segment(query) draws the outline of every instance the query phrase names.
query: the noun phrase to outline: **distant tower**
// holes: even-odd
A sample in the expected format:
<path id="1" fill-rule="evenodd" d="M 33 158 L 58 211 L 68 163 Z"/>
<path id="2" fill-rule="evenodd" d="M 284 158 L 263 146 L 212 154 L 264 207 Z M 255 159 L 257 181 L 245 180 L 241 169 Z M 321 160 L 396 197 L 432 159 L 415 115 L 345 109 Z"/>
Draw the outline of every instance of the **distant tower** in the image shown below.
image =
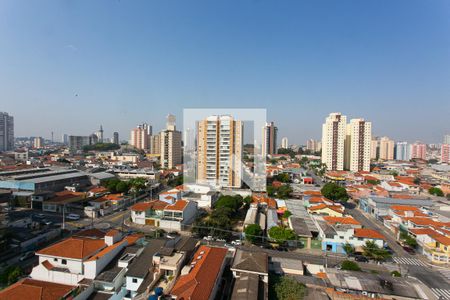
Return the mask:
<path id="1" fill-rule="evenodd" d="M 166 129 L 171 131 L 175 131 L 176 129 L 176 117 L 174 115 L 170 114 L 166 116 Z"/>
<path id="2" fill-rule="evenodd" d="M 51 135 L 51 141 L 53 145 L 54 142 L 54 133 L 52 130 Z"/>
<path id="3" fill-rule="evenodd" d="M 281 148 L 286 149 L 290 148 L 289 147 L 288 139 L 287 137 L 283 137 L 281 141 Z"/>
<path id="4" fill-rule="evenodd" d="M 103 133 L 104 133 L 102 125 L 100 125 L 100 127 L 99 134 L 100 132 L 99 141 L 101 143 L 103 143 L 104 139 Z"/>

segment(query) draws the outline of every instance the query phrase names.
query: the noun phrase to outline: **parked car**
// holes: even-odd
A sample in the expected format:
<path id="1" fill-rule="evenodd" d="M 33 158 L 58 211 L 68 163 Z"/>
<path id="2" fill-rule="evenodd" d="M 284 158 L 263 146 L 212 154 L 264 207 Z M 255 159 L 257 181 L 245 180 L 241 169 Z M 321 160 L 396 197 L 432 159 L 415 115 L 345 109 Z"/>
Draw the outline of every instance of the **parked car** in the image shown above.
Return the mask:
<path id="1" fill-rule="evenodd" d="M 415 253 L 414 249 L 411 248 L 406 246 L 401 247 L 407 252 L 412 255 L 415 255 Z"/>
<path id="2" fill-rule="evenodd" d="M 231 244 L 234 245 L 241 245 L 242 244 L 241 240 L 234 240 L 236 241 L 232 241 Z"/>
<path id="3" fill-rule="evenodd" d="M 72 214 L 69 214 L 66 218 L 70 220 L 79 220 L 80 218 L 81 217 L 77 214 L 70 213 Z"/>
<path id="4" fill-rule="evenodd" d="M 34 256 L 36 254 L 32 251 L 29 251 L 25 253 L 19 258 L 20 261 L 24 261 Z"/>
<path id="5" fill-rule="evenodd" d="M 355 261 L 362 262 L 367 262 L 369 261 L 365 256 L 361 255 L 355 255 Z"/>
<path id="6" fill-rule="evenodd" d="M 40 218 L 41 219 L 45 217 L 45 215 L 41 213 L 40 214 L 36 214 L 35 216 L 36 218 Z"/>
<path id="7" fill-rule="evenodd" d="M 45 219 L 44 219 L 40 221 L 42 222 L 41 223 L 46 225 L 50 225 L 54 223 L 53 222 L 49 220 Z"/>

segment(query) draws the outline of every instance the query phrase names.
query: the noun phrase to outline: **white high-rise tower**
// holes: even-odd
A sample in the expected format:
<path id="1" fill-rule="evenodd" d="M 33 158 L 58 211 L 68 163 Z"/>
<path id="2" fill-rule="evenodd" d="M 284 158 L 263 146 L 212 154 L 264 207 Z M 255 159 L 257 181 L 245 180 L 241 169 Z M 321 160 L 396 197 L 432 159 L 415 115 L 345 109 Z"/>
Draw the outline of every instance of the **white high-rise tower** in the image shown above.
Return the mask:
<path id="1" fill-rule="evenodd" d="M 346 133 L 346 117 L 340 113 L 331 113 L 326 119 L 322 127 L 322 162 L 326 165 L 328 170 L 344 170 L 344 144 Z"/>

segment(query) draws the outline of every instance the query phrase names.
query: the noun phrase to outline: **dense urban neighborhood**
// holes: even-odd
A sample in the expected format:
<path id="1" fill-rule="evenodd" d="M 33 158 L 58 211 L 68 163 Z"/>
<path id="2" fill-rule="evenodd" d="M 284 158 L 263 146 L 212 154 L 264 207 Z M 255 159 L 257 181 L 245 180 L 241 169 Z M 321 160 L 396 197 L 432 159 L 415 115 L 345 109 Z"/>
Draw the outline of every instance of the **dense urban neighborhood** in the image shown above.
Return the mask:
<path id="1" fill-rule="evenodd" d="M 104 138 L 103 128 L 88 137 L 63 136 L 62 142 L 33 138 L 17 138 L 0 156 L 1 240 L 1 284 L 0 299 L 342 299 L 450 299 L 450 169 L 445 150 L 448 144 L 436 145 L 410 144 L 407 151 L 408 157 L 402 157 L 403 142 L 395 144 L 387 138 L 371 138 L 370 129 L 365 137 L 356 131 L 355 136 L 364 139 L 357 142 L 335 130 L 328 131 L 327 126 L 338 127 L 346 120 L 339 114 L 331 114 L 324 124 L 322 141 L 311 140 L 304 146 L 276 144 L 277 129 L 273 122 L 265 124 L 263 132 L 266 184 L 265 190 L 253 190 L 244 186 L 239 178 L 254 167 L 254 157 L 259 155 L 254 145 L 242 143 L 242 124 L 228 115 L 205 118 L 203 129 L 199 127 L 197 156 L 206 158 L 197 160 L 197 177 L 195 182 L 185 182 L 180 131 L 176 130 L 174 115 L 167 116 L 167 128 L 159 134 L 151 134 L 151 125 L 143 124 L 132 130 L 130 142 L 120 141 L 117 135 L 111 140 Z M 233 152 L 243 158 L 234 173 L 221 167 L 226 162 L 215 157 Z M 368 151 L 354 151 L 347 155 L 346 142 L 352 147 L 366 146 Z M 364 125 L 358 124 L 357 129 L 364 130 Z"/>

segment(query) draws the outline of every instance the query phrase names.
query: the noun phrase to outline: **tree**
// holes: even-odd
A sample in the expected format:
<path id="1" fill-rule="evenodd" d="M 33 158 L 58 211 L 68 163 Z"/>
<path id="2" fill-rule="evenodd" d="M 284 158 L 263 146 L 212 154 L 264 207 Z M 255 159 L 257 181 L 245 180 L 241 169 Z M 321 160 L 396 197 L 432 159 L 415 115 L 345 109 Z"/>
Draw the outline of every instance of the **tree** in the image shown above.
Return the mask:
<path id="1" fill-rule="evenodd" d="M 396 177 L 400 174 L 396 171 L 394 170 L 392 171 L 390 171 L 389 174 L 395 177 Z"/>
<path id="2" fill-rule="evenodd" d="M 355 271 L 361 271 L 361 269 L 357 263 L 353 261 L 346 260 L 342 262 L 341 267 L 342 270 Z"/>
<path id="3" fill-rule="evenodd" d="M 262 231 L 261 227 L 257 224 L 251 224 L 247 226 L 244 231 L 245 235 L 245 238 L 249 241 L 253 243 L 259 241 L 261 236 L 262 236 Z"/>
<path id="4" fill-rule="evenodd" d="M 373 259 L 377 261 L 383 261 L 392 256 L 391 255 L 386 249 L 380 248 L 380 247 L 372 241 L 367 241 L 365 245 L 363 247 L 363 255 L 369 258 Z"/>
<path id="5" fill-rule="evenodd" d="M 303 284 L 298 282 L 294 279 L 290 277 L 286 276 L 282 276 L 271 274 L 269 276 L 269 299 L 280 300 L 296 300 L 303 299 L 307 287 Z"/>
<path id="6" fill-rule="evenodd" d="M 22 269 L 18 266 L 8 266 L 0 276 L 0 282 L 1 282 L 6 285 L 10 285 L 17 281 L 22 275 L 23 274 Z"/>
<path id="7" fill-rule="evenodd" d="M 354 245 L 348 244 L 350 243 L 345 243 L 343 246 L 343 250 L 345 251 L 347 255 L 351 255 L 354 254 L 355 250 L 353 246 Z"/>
<path id="8" fill-rule="evenodd" d="M 327 183 L 322 187 L 321 191 L 322 195 L 327 198 L 334 201 L 339 201 L 346 202 L 349 198 L 345 188 L 338 185 L 334 183 Z"/>
<path id="9" fill-rule="evenodd" d="M 403 230 L 400 234 L 400 237 L 403 241 L 404 239 L 405 244 L 412 248 L 416 248 L 418 245 L 417 240 L 410 236 L 405 232 Z"/>
<path id="10" fill-rule="evenodd" d="M 285 199 L 289 198 L 289 197 L 293 190 L 292 189 L 290 186 L 291 185 L 283 185 L 278 188 L 276 194 L 278 198 Z"/>
<path id="11" fill-rule="evenodd" d="M 280 181 L 281 182 L 286 183 L 290 182 L 290 177 L 288 173 L 282 173 L 280 174 L 279 174 L 275 176 L 274 175 L 274 180 Z"/>
<path id="12" fill-rule="evenodd" d="M 283 218 L 287 219 L 288 218 L 293 214 L 288 210 L 286 210 L 285 212 L 284 210 L 283 217 Z"/>
<path id="13" fill-rule="evenodd" d="M 116 191 L 119 193 L 127 193 L 129 191 L 130 187 L 129 183 L 125 181 L 120 181 L 116 186 Z"/>
<path id="14" fill-rule="evenodd" d="M 243 199 L 242 196 L 238 195 L 233 196 L 227 195 L 221 195 L 215 205 L 215 208 L 226 207 L 230 208 L 235 211 L 236 211 L 241 207 L 243 203 Z"/>
<path id="15" fill-rule="evenodd" d="M 106 180 L 103 184 L 103 186 L 107 188 L 109 192 L 114 193 L 116 193 L 117 192 L 116 187 L 119 182 L 121 182 L 120 180 L 116 178 L 111 178 L 113 179 Z"/>
<path id="16" fill-rule="evenodd" d="M 274 226 L 269 229 L 269 234 L 268 234 L 270 238 L 271 239 L 280 244 L 281 244 L 287 241 L 292 241 L 297 239 L 297 236 L 294 231 L 288 228 L 284 228 L 279 226 Z"/>
<path id="17" fill-rule="evenodd" d="M 439 188 L 435 187 L 433 187 L 428 190 L 428 191 L 431 195 L 435 195 L 441 197 L 445 196 L 444 195 L 443 191 Z"/>
<path id="18" fill-rule="evenodd" d="M 371 179 L 367 180 L 368 185 L 369 184 L 376 185 L 380 184 L 380 181 L 378 180 L 372 180 Z"/>
<path id="19" fill-rule="evenodd" d="M 391 272 L 391 276 L 394 277 L 401 277 L 401 273 L 395 270 Z"/>
<path id="20" fill-rule="evenodd" d="M 134 190 L 135 192 L 139 192 L 145 189 L 146 185 L 146 181 L 145 178 L 139 177 L 138 178 L 134 178 L 130 180 L 129 179 L 129 184 L 130 188 Z"/>
<path id="21" fill-rule="evenodd" d="M 420 185 L 421 181 L 421 179 L 417 177 L 415 177 L 413 181 L 414 184 L 419 185 Z"/>

